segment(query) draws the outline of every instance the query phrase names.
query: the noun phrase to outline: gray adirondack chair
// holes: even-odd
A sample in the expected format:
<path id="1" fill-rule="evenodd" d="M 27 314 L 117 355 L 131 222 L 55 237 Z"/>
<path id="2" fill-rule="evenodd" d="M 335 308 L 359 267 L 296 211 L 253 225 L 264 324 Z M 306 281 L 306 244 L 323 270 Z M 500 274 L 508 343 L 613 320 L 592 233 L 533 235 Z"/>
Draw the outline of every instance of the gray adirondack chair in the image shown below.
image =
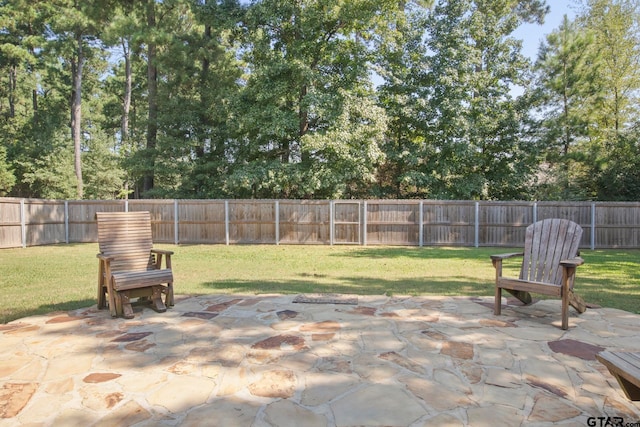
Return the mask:
<path id="1" fill-rule="evenodd" d="M 527 226 L 526 232 L 524 252 L 492 255 L 491 259 L 495 268 L 495 301 L 494 314 L 501 314 L 502 289 L 507 291 L 526 304 L 530 304 L 532 300 L 530 292 L 562 298 L 561 312 L 562 320 L 562 329 L 568 329 L 568 321 L 569 305 L 573 306 L 580 314 L 586 310 L 586 303 L 573 291 L 576 268 L 585 262 L 579 256 L 578 250 L 583 232 L 582 228 L 574 222 L 563 219 L 546 219 Z M 515 257 L 523 257 L 519 278 L 506 277 L 502 276 L 503 261 Z"/>

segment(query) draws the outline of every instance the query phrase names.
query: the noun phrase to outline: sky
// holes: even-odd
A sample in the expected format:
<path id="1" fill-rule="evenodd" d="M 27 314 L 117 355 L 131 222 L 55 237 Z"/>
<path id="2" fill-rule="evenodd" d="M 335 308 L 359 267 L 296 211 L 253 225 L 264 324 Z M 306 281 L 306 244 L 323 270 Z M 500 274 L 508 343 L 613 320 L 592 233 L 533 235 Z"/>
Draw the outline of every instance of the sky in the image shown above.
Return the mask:
<path id="1" fill-rule="evenodd" d="M 525 24 L 520 27 L 513 35 L 518 38 L 523 40 L 523 54 L 534 60 L 537 56 L 539 46 L 541 42 L 545 40 L 546 36 L 561 25 L 565 13 L 570 20 L 576 17 L 576 0 L 547 0 L 550 7 L 550 13 L 546 16 L 544 25 Z"/>

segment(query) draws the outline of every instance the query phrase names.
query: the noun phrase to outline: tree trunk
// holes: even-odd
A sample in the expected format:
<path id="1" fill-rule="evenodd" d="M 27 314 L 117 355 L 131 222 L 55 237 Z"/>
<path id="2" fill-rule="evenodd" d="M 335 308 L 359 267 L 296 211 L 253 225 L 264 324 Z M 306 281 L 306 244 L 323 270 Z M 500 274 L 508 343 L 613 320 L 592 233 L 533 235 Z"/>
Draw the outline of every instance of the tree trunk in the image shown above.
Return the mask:
<path id="1" fill-rule="evenodd" d="M 125 81 L 123 101 L 123 111 L 121 121 L 121 143 L 125 156 L 129 153 L 129 119 L 132 94 L 132 80 L 131 57 L 131 50 L 129 40 L 122 38 L 123 55 L 125 60 Z M 124 187 L 124 195 L 127 200 L 129 197 L 129 182 L 125 178 Z"/>
<path id="2" fill-rule="evenodd" d="M 309 153 L 303 150 L 302 143 L 302 137 L 309 132 L 309 118 L 308 111 L 303 105 L 305 96 L 306 97 L 308 91 L 306 83 L 304 84 L 301 89 L 298 102 L 299 108 L 299 137 L 301 152 L 301 161 L 306 164 L 309 160 Z"/>
<path id="3" fill-rule="evenodd" d="M 74 166 L 77 183 L 77 198 L 82 200 L 83 196 L 82 162 L 81 153 L 81 94 L 84 60 L 85 62 L 82 45 L 82 37 L 79 33 L 76 37 L 77 47 L 75 62 L 72 63 L 73 85 L 71 107 L 71 122 L 72 136 L 74 147 Z"/>
<path id="4" fill-rule="evenodd" d="M 131 57 L 131 51 L 127 40 L 123 39 L 122 40 L 123 53 L 125 61 L 125 82 L 123 102 L 123 112 L 121 122 L 121 139 L 123 147 L 127 146 L 129 138 L 129 119 L 132 94 L 132 80 Z"/>
<path id="5" fill-rule="evenodd" d="M 157 115 L 158 111 L 157 98 L 157 77 L 156 54 L 156 45 L 151 34 L 148 44 L 148 55 L 147 59 L 148 63 L 147 67 L 148 75 L 148 115 L 147 132 L 146 147 L 149 157 L 147 168 L 143 181 L 143 194 L 153 189 L 154 185 L 155 151 L 157 139 Z M 156 25 L 155 14 L 155 0 L 148 0 L 147 11 L 147 22 L 149 31 L 152 32 Z"/>
<path id="6" fill-rule="evenodd" d="M 33 121 L 35 126 L 38 126 L 38 119 L 39 121 L 38 112 L 38 96 L 37 89 L 33 87 L 32 92 L 32 99 L 33 117 Z M 31 55 L 34 57 L 36 56 L 35 51 L 35 49 L 31 48 L 30 51 Z M 29 68 L 29 72 L 33 73 L 33 71 L 30 66 Z"/>
<path id="7" fill-rule="evenodd" d="M 195 148 L 195 154 L 198 159 L 203 158 L 205 154 L 205 137 L 206 133 L 203 129 L 211 128 L 211 121 L 209 116 L 207 113 L 211 98 L 208 83 L 209 77 L 210 61 L 208 55 L 204 55 L 202 59 L 201 87 L 204 89 L 200 91 L 200 108 L 199 112 L 201 128 L 199 129 L 198 136 L 198 142 Z M 205 47 L 210 45 L 212 33 L 212 28 L 210 24 L 205 24 L 204 39 Z"/>
<path id="8" fill-rule="evenodd" d="M 15 64 L 9 67 L 9 117 L 11 118 L 15 117 L 15 97 L 16 87 L 17 73 Z"/>

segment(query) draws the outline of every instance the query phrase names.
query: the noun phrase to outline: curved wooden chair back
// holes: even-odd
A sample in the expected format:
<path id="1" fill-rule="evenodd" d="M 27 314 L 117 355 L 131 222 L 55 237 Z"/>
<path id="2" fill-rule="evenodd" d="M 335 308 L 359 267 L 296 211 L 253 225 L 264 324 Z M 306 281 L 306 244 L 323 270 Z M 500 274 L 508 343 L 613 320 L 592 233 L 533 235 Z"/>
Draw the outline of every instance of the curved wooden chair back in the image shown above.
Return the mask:
<path id="1" fill-rule="evenodd" d="M 98 228 L 98 239 L 100 253 L 115 258 L 111 263 L 111 272 L 147 270 L 151 268 L 150 255 L 153 244 L 150 217 L 150 212 L 143 211 L 141 212 L 100 212 L 96 213 Z"/>

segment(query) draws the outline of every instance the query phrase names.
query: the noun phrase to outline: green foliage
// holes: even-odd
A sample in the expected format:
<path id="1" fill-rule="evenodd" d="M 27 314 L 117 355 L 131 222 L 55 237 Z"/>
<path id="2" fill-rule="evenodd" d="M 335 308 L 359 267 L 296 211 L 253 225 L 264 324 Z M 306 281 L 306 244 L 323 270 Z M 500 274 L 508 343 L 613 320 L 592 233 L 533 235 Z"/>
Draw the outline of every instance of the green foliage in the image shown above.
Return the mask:
<path id="1" fill-rule="evenodd" d="M 636 2 L 623 0 L 589 0 L 580 16 L 572 23 L 566 17 L 563 25 L 548 37 L 537 61 L 539 106 L 543 114 L 540 124 L 542 142 L 546 148 L 544 162 L 548 169 L 542 180 L 541 195 L 546 198 L 559 199 L 637 200 L 640 195 L 638 186 L 634 184 L 638 157 L 636 129 L 640 119 L 637 108 L 640 85 L 640 45 L 636 30 L 639 23 L 640 13 Z"/>
<path id="2" fill-rule="evenodd" d="M 110 146 L 110 141 L 103 132 L 95 132 L 88 144 L 88 149 L 83 158 L 83 163 L 85 166 L 85 198 L 90 199 L 113 199 L 120 195 L 123 187 L 123 175 L 124 171 L 120 168 L 119 161 L 117 157 Z"/>
<path id="3" fill-rule="evenodd" d="M 541 177 L 541 189 L 546 188 L 543 193 L 547 199 L 580 199 L 587 196 L 579 193 L 585 189 L 574 186 L 577 175 L 576 162 L 585 148 L 578 143 L 588 136 L 590 120 L 598 103 L 599 83 L 597 77 L 598 59 L 591 47 L 593 40 L 589 33 L 581 32 L 575 22 L 571 22 L 565 17 L 562 26 L 547 37 L 547 42 L 540 51 L 536 66 L 538 76 L 537 95 L 538 108 L 544 113 L 538 125 L 538 133 L 545 148 L 545 162 L 550 170 L 547 176 Z"/>
<path id="4" fill-rule="evenodd" d="M 375 105 L 372 99 L 354 96 L 344 91 L 339 91 L 340 99 L 340 115 L 334 118 L 332 125 L 325 130 L 303 135 L 303 145 L 310 158 L 317 158 L 320 167 L 315 170 L 316 180 L 321 186 L 318 191 L 331 198 L 350 198 L 367 197 L 367 186 L 375 183 L 375 168 L 384 159 L 384 154 L 380 148 L 385 138 L 387 116 L 383 109 Z"/>
<path id="5" fill-rule="evenodd" d="M 637 136 L 640 57 L 637 0 L 588 0 L 574 22 L 567 21 L 546 39 L 533 75 L 530 62 L 521 56 L 521 42 L 512 36 L 521 23 L 540 23 L 549 9 L 543 0 L 446 0 L 430 1 L 362 0 L 148 1 L 110 0 L 97 4 L 67 0 L 0 2 L 0 192 L 17 197 L 74 197 L 76 184 L 83 183 L 86 198 L 141 197 L 212 198 L 222 197 L 309 198 L 574 199 L 637 200 L 640 196 L 636 180 L 639 161 Z M 80 59 L 84 59 L 80 121 L 72 120 L 72 97 Z M 80 167 L 74 176 L 74 157 L 81 157 Z M 522 95 L 514 95 L 515 86 L 525 89 Z M 72 132 L 71 124 L 78 124 L 80 132 Z"/>
<path id="6" fill-rule="evenodd" d="M 25 188 L 26 194 L 37 194 L 39 198 L 52 199 L 70 199 L 75 197 L 75 177 L 73 167 L 73 151 L 68 138 L 59 134 L 48 135 L 51 139 L 45 142 L 39 139 L 33 140 L 33 146 L 39 149 L 37 156 L 23 157 L 15 162 L 20 173 L 21 183 Z"/>
<path id="7" fill-rule="evenodd" d="M 0 145 L 0 196 L 5 196 L 12 188 L 15 183 L 15 177 L 7 162 L 6 149 Z"/>
<path id="8" fill-rule="evenodd" d="M 600 168 L 600 172 L 595 178 L 598 200 L 619 201 L 637 200 L 640 199 L 640 143 L 640 135 L 637 129 L 633 129 L 620 137 L 610 152 L 606 157 L 606 161 Z"/>
<path id="9" fill-rule="evenodd" d="M 385 66 L 387 83 L 382 89 L 382 105 L 391 107 L 392 139 L 387 145 L 391 151 L 390 161 L 401 163 L 386 165 L 383 170 L 388 185 L 395 186 L 397 196 L 468 199 L 524 198 L 528 196 L 527 182 L 536 166 L 533 155 L 536 146 L 526 144 L 521 125 L 527 114 L 527 106 L 513 99 L 510 93 L 512 84 L 524 84 L 528 64 L 519 53 L 519 44 L 510 35 L 520 22 L 536 19 L 542 11 L 539 2 L 531 2 L 526 9 L 513 8 L 517 2 L 492 2 L 458 0 L 436 2 L 435 8 L 426 18 L 419 14 L 410 16 L 411 21 L 424 22 L 426 38 L 409 27 L 404 29 L 406 43 L 402 55 L 390 50 Z"/>

